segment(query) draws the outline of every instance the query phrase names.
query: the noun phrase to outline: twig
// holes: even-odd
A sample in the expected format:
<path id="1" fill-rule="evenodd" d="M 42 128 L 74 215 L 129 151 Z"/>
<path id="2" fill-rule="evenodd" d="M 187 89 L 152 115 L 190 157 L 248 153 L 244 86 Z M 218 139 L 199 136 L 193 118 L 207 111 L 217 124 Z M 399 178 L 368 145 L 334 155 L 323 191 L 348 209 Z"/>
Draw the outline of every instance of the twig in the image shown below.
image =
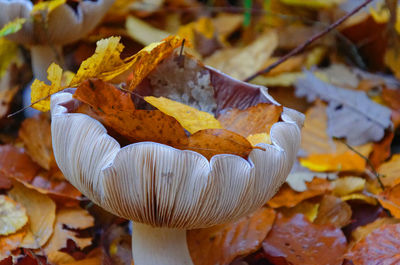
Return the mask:
<path id="1" fill-rule="evenodd" d="M 350 17 L 352 16 L 367 5 L 373 1 L 374 0 L 367 0 L 355 8 L 350 12 L 344 16 L 337 20 L 337 21 L 330 25 L 324 30 L 314 35 L 309 39 L 302 44 L 298 46 L 287 54 L 279 59 L 279 60 L 270 65 L 266 68 L 259 71 L 244 80 L 246 82 L 248 82 L 260 75 L 265 74 L 269 72 L 273 69 L 287 60 L 291 57 L 297 54 L 303 50 L 310 45 L 310 44 L 319 39 L 337 27 Z"/>
<path id="2" fill-rule="evenodd" d="M 346 145 L 349 149 L 358 155 L 362 158 L 364 159 L 371 169 L 372 172 L 378 181 L 379 184 L 382 190 L 386 189 L 385 188 L 381 180 L 381 175 L 378 173 L 373 165 L 370 160 L 358 151 L 348 144 L 347 144 L 345 140 L 341 139 L 341 142 Z"/>

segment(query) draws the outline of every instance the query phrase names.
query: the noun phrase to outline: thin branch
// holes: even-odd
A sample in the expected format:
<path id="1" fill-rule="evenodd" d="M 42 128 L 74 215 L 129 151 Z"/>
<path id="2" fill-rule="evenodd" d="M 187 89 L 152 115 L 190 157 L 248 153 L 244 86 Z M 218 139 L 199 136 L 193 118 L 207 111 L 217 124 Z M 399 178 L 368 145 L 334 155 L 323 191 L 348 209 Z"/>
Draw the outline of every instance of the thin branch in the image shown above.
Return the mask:
<path id="1" fill-rule="evenodd" d="M 374 166 L 371 162 L 370 159 L 365 156 L 355 149 L 344 140 L 342 138 L 341 141 L 344 144 L 352 151 L 365 160 L 368 165 L 371 169 L 372 172 L 376 178 L 382 190 L 386 189 L 385 188 L 382 181 L 381 180 L 381 176 L 376 170 Z"/>
<path id="2" fill-rule="evenodd" d="M 297 54 L 302 51 L 312 43 L 317 40 L 324 36 L 331 31 L 337 27 L 350 17 L 352 16 L 367 5 L 373 1 L 374 0 L 367 0 L 355 8 L 350 12 L 344 16 L 337 20 L 337 21 L 330 25 L 324 30 L 314 35 L 309 39 L 302 44 L 298 46 L 280 59 L 266 68 L 261 70 L 249 77 L 243 81 L 248 82 L 260 75 L 265 74 L 269 72 L 273 69 L 287 60 L 291 57 Z"/>

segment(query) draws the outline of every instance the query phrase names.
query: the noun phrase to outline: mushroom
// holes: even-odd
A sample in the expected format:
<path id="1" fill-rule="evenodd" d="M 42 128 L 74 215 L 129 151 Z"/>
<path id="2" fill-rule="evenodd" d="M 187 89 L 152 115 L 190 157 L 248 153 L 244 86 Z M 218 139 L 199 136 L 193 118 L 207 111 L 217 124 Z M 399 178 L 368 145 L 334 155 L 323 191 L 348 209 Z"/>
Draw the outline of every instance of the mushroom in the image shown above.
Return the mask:
<path id="1" fill-rule="evenodd" d="M 270 131 L 271 144 L 259 144 L 260 149 L 253 149 L 247 159 L 232 154 L 222 154 L 213 156 L 210 161 L 197 152 L 177 149 L 156 142 L 140 142 L 131 144 L 121 148 L 119 143 L 108 134 L 104 126 L 98 121 L 82 113 L 71 113 L 81 104 L 68 92 L 64 91 L 51 96 L 52 136 L 53 148 L 56 161 L 66 178 L 86 196 L 109 212 L 132 221 L 132 248 L 133 260 L 136 265 L 185 264 L 193 264 L 186 242 L 186 230 L 211 226 L 234 221 L 249 214 L 264 205 L 277 191 L 288 175 L 295 160 L 300 141 L 300 130 L 304 117 L 296 111 L 285 108 L 281 115 L 281 121 L 274 124 Z M 278 104 L 266 91 L 263 87 L 248 84 L 231 78 L 209 67 L 204 67 L 210 73 L 219 98 L 218 106 L 245 108 L 263 102 Z M 240 94 L 244 97 L 226 97 L 226 93 Z"/>
<path id="2" fill-rule="evenodd" d="M 105 13 L 114 1 L 112 0 L 85 1 L 83 0 L 78 3 L 76 7 L 72 7 L 67 4 L 63 4 L 57 7 L 45 17 L 38 18 L 30 16 L 34 5 L 30 0 L 0 0 L 0 28 L 9 22 L 17 18 L 26 18 L 27 20 L 20 31 L 7 36 L 7 38 L 18 43 L 30 46 L 33 73 L 35 78 L 41 80 L 47 80 L 47 68 L 53 62 L 60 63 L 61 50 L 61 46 L 78 40 L 92 30 L 100 21 Z"/>

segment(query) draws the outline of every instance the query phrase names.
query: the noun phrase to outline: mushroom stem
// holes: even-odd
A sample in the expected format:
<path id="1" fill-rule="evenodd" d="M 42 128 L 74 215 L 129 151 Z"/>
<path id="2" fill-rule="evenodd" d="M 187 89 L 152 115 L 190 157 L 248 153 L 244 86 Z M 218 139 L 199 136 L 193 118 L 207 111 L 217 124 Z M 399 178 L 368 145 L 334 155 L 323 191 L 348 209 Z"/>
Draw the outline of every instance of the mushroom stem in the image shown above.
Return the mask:
<path id="1" fill-rule="evenodd" d="M 30 46 L 31 53 L 32 67 L 34 78 L 44 81 L 46 83 L 48 83 L 47 76 L 47 70 L 51 63 L 55 62 L 60 64 L 61 47 L 59 46 L 40 45 Z"/>
<path id="2" fill-rule="evenodd" d="M 132 235 L 132 251 L 134 263 L 136 265 L 193 265 L 188 248 L 186 238 L 186 229 L 178 229 L 154 227 L 147 225 L 133 222 Z"/>

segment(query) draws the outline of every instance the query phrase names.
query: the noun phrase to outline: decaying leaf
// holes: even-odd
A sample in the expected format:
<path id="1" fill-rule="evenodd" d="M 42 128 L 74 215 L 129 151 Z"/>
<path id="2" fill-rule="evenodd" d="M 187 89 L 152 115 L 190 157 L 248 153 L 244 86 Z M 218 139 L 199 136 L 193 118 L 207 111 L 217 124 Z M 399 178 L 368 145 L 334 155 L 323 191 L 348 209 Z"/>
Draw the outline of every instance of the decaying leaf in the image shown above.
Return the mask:
<path id="1" fill-rule="evenodd" d="M 296 95 L 301 97 L 305 95 L 310 102 L 318 98 L 330 102 L 327 109 L 328 121 L 328 134 L 334 137 L 347 139 L 348 144 L 353 145 L 360 145 L 372 141 L 378 141 L 382 139 L 384 135 L 384 131 L 392 124 L 390 119 L 391 113 L 390 109 L 375 103 L 366 96 L 365 92 L 348 90 L 336 87 L 328 83 L 322 81 L 316 77 L 310 72 L 306 72 L 304 79 L 299 79 L 296 85 Z"/>
<path id="2" fill-rule="evenodd" d="M 324 179 L 315 178 L 309 183 L 307 183 L 307 190 L 303 192 L 297 192 L 293 190 L 287 185 L 283 185 L 275 196 L 269 201 L 268 200 L 268 205 L 273 208 L 278 208 L 283 206 L 288 207 L 293 207 L 302 201 L 322 194 L 323 194 L 332 188 L 330 182 Z"/>
<path id="3" fill-rule="evenodd" d="M 25 209 L 29 218 L 29 225 L 25 236 L 20 246 L 22 247 L 36 249 L 44 245 L 53 233 L 53 226 L 55 218 L 56 205 L 50 198 L 34 190 L 27 188 L 22 184 L 14 181 L 14 188 L 7 194 L 13 199 L 24 206 Z"/>
<path id="4" fill-rule="evenodd" d="M 65 247 L 66 247 L 67 241 L 69 239 L 73 240 L 76 244 L 81 249 L 90 245 L 92 241 L 92 237 L 78 237 L 76 230 L 80 230 L 88 228 L 94 225 L 94 219 L 87 211 L 80 208 L 63 208 L 58 210 L 56 216 L 54 232 L 47 243 L 43 248 L 44 252 L 48 255 L 51 253 L 56 252 Z"/>
<path id="5" fill-rule="evenodd" d="M 262 242 L 270 230 L 275 220 L 275 213 L 273 209 L 264 207 L 254 213 L 235 222 L 203 229 L 191 230 L 187 233 L 189 250 L 194 263 L 200 265 L 230 264 L 236 257 L 252 253 L 260 247 Z"/>
<path id="6" fill-rule="evenodd" d="M 21 126 L 19 132 L 19 136 L 23 141 L 28 153 L 32 159 L 37 163 L 43 168 L 47 170 L 53 167 L 56 167 L 56 164 L 52 149 L 51 135 L 50 122 L 49 117 L 45 114 L 41 114 L 31 118 L 25 119 Z"/>
<path id="7" fill-rule="evenodd" d="M 352 212 L 351 207 L 345 202 L 338 198 L 334 196 L 329 195 L 325 195 L 321 201 L 318 213 L 318 215 L 314 221 L 315 224 L 321 225 L 325 225 L 329 224 L 333 225 L 338 228 L 344 227 L 346 225 L 351 222 Z"/>
<path id="8" fill-rule="evenodd" d="M 245 137 L 247 137 L 252 134 L 268 133 L 269 134 L 271 126 L 278 121 L 283 110 L 283 107 L 272 104 L 261 103 L 243 110 L 236 109 L 232 109 L 221 113 L 218 117 L 218 121 L 222 124 L 223 128 L 239 134 Z"/>
<path id="9" fill-rule="evenodd" d="M 372 232 L 363 239 L 354 245 L 350 252 L 346 254 L 346 258 L 351 259 L 355 265 L 368 264 L 400 264 L 400 252 L 398 251 L 400 247 L 400 224 L 387 224 L 381 226 Z"/>
<path id="10" fill-rule="evenodd" d="M 301 202 L 295 206 L 291 208 L 283 207 L 279 209 L 279 212 L 283 214 L 286 217 L 292 217 L 297 214 L 303 214 L 310 222 L 314 222 L 314 221 L 318 214 L 320 205 L 319 203 L 311 202 L 306 200 Z"/>
<path id="11" fill-rule="evenodd" d="M 8 197 L 4 195 L 0 195 L 0 236 L 6 236 L 14 233 L 23 227 L 28 221 L 28 217 L 27 217 L 25 208 L 20 204 L 16 202 Z"/>
<path id="12" fill-rule="evenodd" d="M 333 189 L 333 193 L 338 196 L 344 196 L 352 193 L 361 191 L 364 189 L 366 181 L 365 179 L 359 177 L 355 177 L 347 176 L 348 177 L 339 178 L 333 181 L 332 183 Z"/>
<path id="13" fill-rule="evenodd" d="M 343 261 L 347 246 L 345 237 L 339 228 L 335 228 L 329 225 L 315 225 L 308 221 L 303 215 L 299 214 L 291 218 L 286 218 L 278 213 L 277 219 L 271 231 L 263 243 L 263 251 L 268 255 L 268 259 L 274 262 L 282 261 L 291 264 L 323 264 L 340 265 Z"/>
<path id="14" fill-rule="evenodd" d="M 201 130 L 208 129 L 221 129 L 223 128 L 218 120 L 214 118 L 212 114 L 202 111 L 200 111 L 194 108 L 176 101 L 174 101 L 164 97 L 158 97 L 148 96 L 143 99 L 164 113 L 175 118 L 189 133 L 193 134 Z"/>
<path id="15" fill-rule="evenodd" d="M 11 179 L 13 178 L 18 179 L 24 181 L 28 181 L 32 180 L 38 171 L 40 167 L 35 163 L 32 160 L 25 152 L 24 149 L 15 147 L 11 145 L 2 145 L 0 148 L 0 188 L 11 188 Z"/>

